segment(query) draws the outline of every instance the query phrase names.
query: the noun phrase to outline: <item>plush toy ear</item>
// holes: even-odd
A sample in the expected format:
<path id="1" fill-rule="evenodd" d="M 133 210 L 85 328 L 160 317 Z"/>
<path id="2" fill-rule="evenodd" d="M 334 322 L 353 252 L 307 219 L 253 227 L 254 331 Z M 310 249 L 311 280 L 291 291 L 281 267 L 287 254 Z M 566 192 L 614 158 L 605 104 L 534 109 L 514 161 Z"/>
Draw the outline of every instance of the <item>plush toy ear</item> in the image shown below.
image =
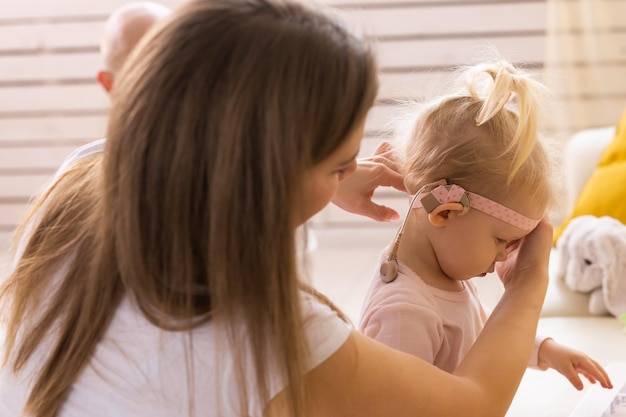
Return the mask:
<path id="1" fill-rule="evenodd" d="M 598 250 L 602 252 L 607 258 L 602 284 L 602 300 L 608 313 L 617 317 L 626 312 L 626 259 L 623 255 L 626 251 L 626 226 L 617 220 L 605 215 L 602 219 L 604 223 L 604 238 L 598 240 Z"/>
<path id="2" fill-rule="evenodd" d="M 558 254 L 558 263 L 556 272 L 559 279 L 564 279 L 570 258 L 570 253 L 569 249 L 573 236 L 577 229 L 575 225 L 578 219 L 578 218 L 573 219 L 557 241 L 556 245 L 556 249 Z M 575 227 L 571 227 L 573 223 Z"/>
<path id="3" fill-rule="evenodd" d="M 606 303 L 604 299 L 604 288 L 599 288 L 591 292 L 589 302 L 589 312 L 594 315 L 606 315 L 610 312 L 607 309 Z"/>
<path id="4" fill-rule="evenodd" d="M 596 275 L 595 257 L 591 255 L 590 241 L 593 240 L 594 226 L 597 218 L 593 216 L 581 216 L 572 220 L 557 243 L 559 249 L 560 261 L 558 273 L 565 283 L 568 288 L 574 291 L 585 293 L 600 285 L 600 277 Z"/>

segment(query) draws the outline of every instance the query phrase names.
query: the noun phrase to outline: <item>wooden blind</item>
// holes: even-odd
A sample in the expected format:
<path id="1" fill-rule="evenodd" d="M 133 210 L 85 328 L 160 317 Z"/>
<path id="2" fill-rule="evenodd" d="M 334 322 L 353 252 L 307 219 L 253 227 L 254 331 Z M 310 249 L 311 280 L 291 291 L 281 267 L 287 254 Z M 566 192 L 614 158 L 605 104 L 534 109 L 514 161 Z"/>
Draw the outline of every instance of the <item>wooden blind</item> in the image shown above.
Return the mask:
<path id="1" fill-rule="evenodd" d="M 128 2 L 124 0 L 21 0 L 0 2 L 0 245 L 6 246 L 15 227 L 25 213 L 29 202 L 69 153 L 79 145 L 104 136 L 109 103 L 108 98 L 94 80 L 99 66 L 98 46 L 103 25 L 110 12 Z M 381 89 L 378 99 L 368 118 L 361 156 L 369 155 L 381 139 L 389 139 L 388 122 L 399 112 L 398 100 L 435 94 L 451 80 L 453 67 L 474 62 L 481 56 L 486 46 L 492 46 L 513 61 L 523 63 L 533 72 L 541 73 L 544 64 L 546 7 L 545 0 L 492 1 L 358 0 L 320 0 L 335 7 L 350 24 L 365 32 L 374 43 L 379 57 Z M 314 218 L 315 227 L 387 227 L 330 207 Z M 377 194 L 379 199 L 403 212 L 407 201 L 397 193 L 384 190 Z M 175 7 L 183 1 L 161 0 L 162 4 Z"/>

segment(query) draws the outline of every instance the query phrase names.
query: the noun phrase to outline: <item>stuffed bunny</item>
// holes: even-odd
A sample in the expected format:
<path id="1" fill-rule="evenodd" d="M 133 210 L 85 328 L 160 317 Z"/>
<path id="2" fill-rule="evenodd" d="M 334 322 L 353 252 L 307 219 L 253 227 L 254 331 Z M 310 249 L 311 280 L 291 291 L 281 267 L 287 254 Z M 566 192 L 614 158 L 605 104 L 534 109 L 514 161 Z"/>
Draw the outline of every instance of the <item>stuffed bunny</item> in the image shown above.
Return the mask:
<path id="1" fill-rule="evenodd" d="M 595 315 L 610 314 L 619 318 L 626 310 L 626 226 L 619 221 L 609 216 L 598 217 L 590 215 L 584 215 L 573 219 L 567 226 L 563 233 L 556 243 L 556 248 L 559 252 L 560 260 L 557 270 L 558 276 L 563 279 L 567 287 L 574 291 L 590 294 L 589 309 L 590 313 Z"/>

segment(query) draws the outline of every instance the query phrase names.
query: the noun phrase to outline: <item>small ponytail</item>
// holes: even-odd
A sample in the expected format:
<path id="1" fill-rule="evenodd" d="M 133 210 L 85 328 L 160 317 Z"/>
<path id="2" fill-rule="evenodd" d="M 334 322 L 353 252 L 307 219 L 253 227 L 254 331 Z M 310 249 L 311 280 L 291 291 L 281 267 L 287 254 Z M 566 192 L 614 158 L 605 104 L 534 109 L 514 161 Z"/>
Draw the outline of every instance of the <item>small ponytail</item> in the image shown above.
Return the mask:
<path id="1" fill-rule="evenodd" d="M 547 89 L 537 81 L 533 80 L 530 75 L 522 72 L 505 60 L 500 60 L 495 62 L 482 64 L 469 68 L 466 73 L 466 87 L 470 95 L 483 103 L 476 120 L 476 125 L 480 126 L 490 120 L 513 100 L 517 101 L 517 113 L 518 119 L 516 131 L 504 152 L 513 152 L 515 156 L 507 182 L 510 183 L 531 153 L 538 135 L 538 110 L 547 95 Z M 480 76 L 487 73 L 490 81 L 487 85 L 482 81 L 485 77 Z"/>

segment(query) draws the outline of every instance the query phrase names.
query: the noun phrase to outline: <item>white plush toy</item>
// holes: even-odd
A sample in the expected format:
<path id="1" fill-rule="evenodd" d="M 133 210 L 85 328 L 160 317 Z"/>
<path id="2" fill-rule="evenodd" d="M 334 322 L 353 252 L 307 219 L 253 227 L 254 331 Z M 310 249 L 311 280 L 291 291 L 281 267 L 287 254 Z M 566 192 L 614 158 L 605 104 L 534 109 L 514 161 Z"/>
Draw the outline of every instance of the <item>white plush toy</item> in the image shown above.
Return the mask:
<path id="1" fill-rule="evenodd" d="M 567 287 L 574 291 L 590 294 L 589 309 L 590 313 L 597 315 L 609 314 L 619 317 L 626 312 L 626 226 L 619 221 L 609 216 L 598 217 L 590 215 L 585 215 L 572 219 L 555 245 L 559 252 L 560 260 L 557 271 L 559 277 L 563 279 Z"/>

